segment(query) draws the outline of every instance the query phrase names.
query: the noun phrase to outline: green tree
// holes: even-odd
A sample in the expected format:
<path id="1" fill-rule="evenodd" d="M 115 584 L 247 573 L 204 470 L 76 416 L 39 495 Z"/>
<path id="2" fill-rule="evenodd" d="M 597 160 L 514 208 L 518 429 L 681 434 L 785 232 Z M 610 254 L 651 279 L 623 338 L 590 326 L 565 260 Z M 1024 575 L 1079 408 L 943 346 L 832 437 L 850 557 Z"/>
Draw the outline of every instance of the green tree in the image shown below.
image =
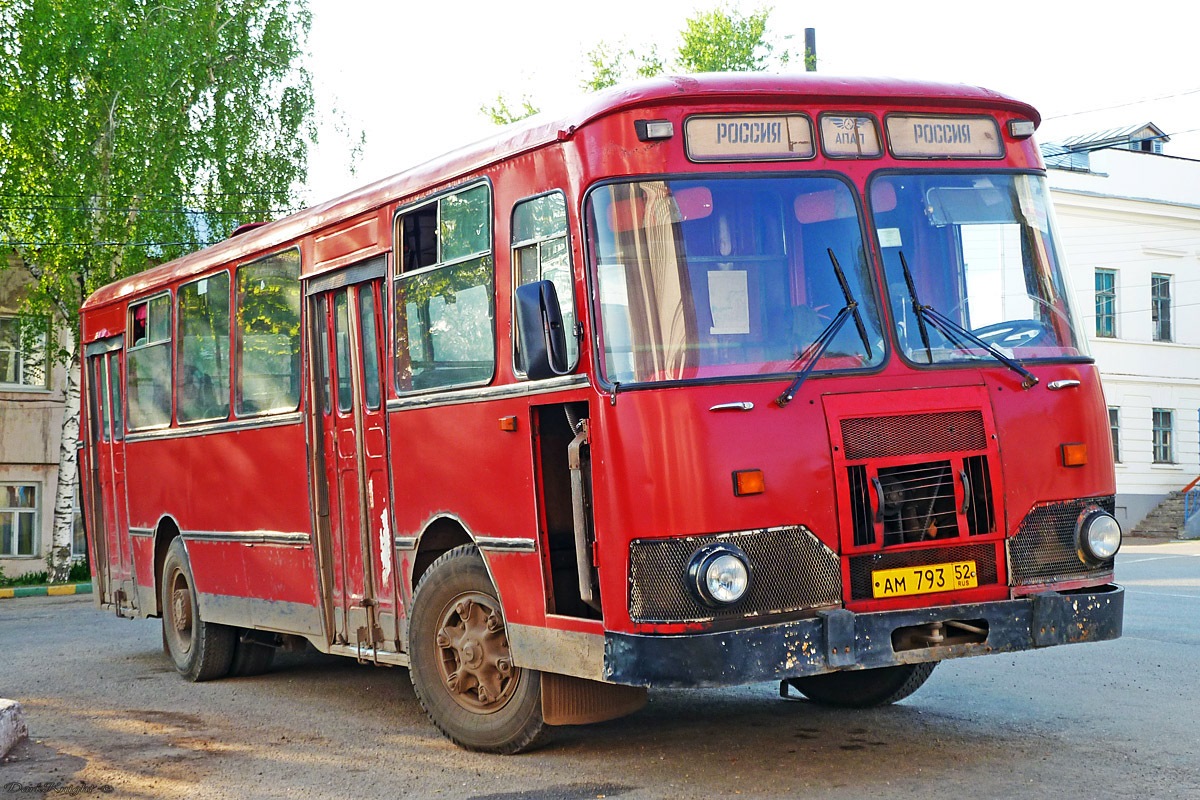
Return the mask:
<path id="1" fill-rule="evenodd" d="M 52 578 L 63 581 L 67 575 L 79 417 L 79 330 L 76 309 L 98 287 L 227 236 L 238 223 L 269 218 L 298 206 L 299 181 L 305 176 L 308 148 L 315 139 L 311 77 L 298 64 L 311 22 L 305 0 L 6 0 L 0 4 L 0 248 L 13 251 L 32 277 L 23 301 L 23 319 L 51 319 L 59 334 L 47 360 L 69 364 L 69 374 L 51 558 Z M 0 258 L 0 269 L 9 268 L 9 258 Z"/>
<path id="2" fill-rule="evenodd" d="M 587 72 L 580 85 L 585 91 L 598 91 L 625 81 L 670 73 L 687 74 L 705 72 L 757 72 L 786 68 L 792 53 L 784 46 L 791 36 L 774 37 L 768 32 L 771 8 L 763 8 L 747 16 L 728 6 L 719 6 L 709 11 L 701 11 L 686 19 L 673 57 L 663 61 L 654 45 L 639 47 L 601 42 L 586 54 Z M 485 104 L 481 109 L 495 124 L 507 124 L 532 115 L 539 110 L 528 96 L 523 97 L 521 109 L 511 107 L 501 94 L 493 105 Z"/>

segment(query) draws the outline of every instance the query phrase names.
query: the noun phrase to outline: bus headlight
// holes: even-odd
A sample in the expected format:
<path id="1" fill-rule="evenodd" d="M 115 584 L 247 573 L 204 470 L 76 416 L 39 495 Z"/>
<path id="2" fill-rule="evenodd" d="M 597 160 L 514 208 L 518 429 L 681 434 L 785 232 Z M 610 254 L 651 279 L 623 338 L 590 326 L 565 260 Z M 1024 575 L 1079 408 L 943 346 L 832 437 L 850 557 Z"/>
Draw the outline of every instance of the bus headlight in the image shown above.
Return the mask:
<path id="1" fill-rule="evenodd" d="M 749 560 L 741 549 L 729 543 L 715 543 L 703 547 L 692 556 L 688 571 L 691 587 L 701 601 L 710 607 L 729 606 L 743 599 L 750 586 L 751 572 Z"/>
<path id="2" fill-rule="evenodd" d="M 1101 509 L 1093 506 L 1084 510 L 1077 524 L 1077 539 L 1079 551 L 1086 561 L 1097 563 L 1106 561 L 1113 558 L 1120 548 L 1122 537 L 1121 527 L 1114 517 Z"/>

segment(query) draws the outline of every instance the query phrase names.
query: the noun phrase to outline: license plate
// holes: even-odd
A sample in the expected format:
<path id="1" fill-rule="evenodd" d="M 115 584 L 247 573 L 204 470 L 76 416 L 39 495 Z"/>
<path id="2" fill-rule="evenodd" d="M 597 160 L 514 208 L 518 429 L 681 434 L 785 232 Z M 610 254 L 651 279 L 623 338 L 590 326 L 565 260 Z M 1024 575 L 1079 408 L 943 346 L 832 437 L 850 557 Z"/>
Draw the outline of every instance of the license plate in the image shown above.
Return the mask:
<path id="1" fill-rule="evenodd" d="M 976 561 L 961 561 L 901 568 L 872 571 L 873 594 L 874 598 L 885 598 L 951 591 L 978 587 Z"/>

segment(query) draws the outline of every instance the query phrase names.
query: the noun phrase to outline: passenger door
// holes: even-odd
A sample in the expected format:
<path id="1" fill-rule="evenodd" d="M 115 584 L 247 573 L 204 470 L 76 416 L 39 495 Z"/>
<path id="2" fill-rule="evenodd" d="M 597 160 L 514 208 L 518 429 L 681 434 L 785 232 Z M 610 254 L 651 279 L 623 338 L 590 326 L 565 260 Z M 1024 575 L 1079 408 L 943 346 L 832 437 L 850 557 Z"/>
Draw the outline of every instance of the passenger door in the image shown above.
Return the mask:
<path id="1" fill-rule="evenodd" d="M 315 376 L 317 387 L 314 413 L 317 418 L 320 444 L 319 495 L 323 495 L 328 520 L 317 528 L 325 538 L 321 550 L 325 562 L 322 573 L 327 580 L 326 601 L 333 630 L 333 644 L 395 652 L 399 650 L 390 501 L 390 480 L 382 374 L 384 317 L 382 311 L 383 280 L 387 266 L 384 256 L 330 276 L 322 276 L 309 287 L 310 306 L 314 319 Z"/>
<path id="2" fill-rule="evenodd" d="M 92 518 L 97 562 L 95 570 L 99 583 L 98 590 L 102 603 L 132 608 L 136 606 L 131 543 L 129 539 L 126 488 L 122 370 L 123 351 L 120 337 L 88 347 L 89 431 L 88 445 L 91 449 L 93 499 Z"/>

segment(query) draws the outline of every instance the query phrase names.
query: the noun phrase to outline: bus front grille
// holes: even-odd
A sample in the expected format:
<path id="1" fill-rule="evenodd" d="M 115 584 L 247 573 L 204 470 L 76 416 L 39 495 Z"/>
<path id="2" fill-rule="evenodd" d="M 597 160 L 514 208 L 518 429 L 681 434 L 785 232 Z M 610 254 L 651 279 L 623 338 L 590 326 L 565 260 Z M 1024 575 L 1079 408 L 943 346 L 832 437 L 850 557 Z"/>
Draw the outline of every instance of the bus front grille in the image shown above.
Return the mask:
<path id="1" fill-rule="evenodd" d="M 1110 559 L 1098 565 L 1085 562 L 1078 553 L 1075 537 L 1076 524 L 1082 511 L 1089 506 L 1097 506 L 1111 514 L 1115 511 L 1115 497 L 1108 496 L 1042 504 L 1034 507 L 1022 521 L 1015 536 L 1009 541 L 1009 556 L 1014 583 L 1020 585 L 1051 583 L 1067 580 L 1100 578 L 1114 570 L 1114 560 Z"/>
<path id="2" fill-rule="evenodd" d="M 839 557 L 821 542 L 804 525 L 742 532 L 677 538 L 633 540 L 630 545 L 629 606 L 631 619 L 635 622 L 671 623 L 722 620 L 776 614 L 840 604 L 842 599 Z M 699 548 L 716 542 L 728 542 L 742 549 L 750 560 L 752 573 L 751 586 L 744 601 L 727 608 L 712 608 L 702 603 L 688 585 L 687 575 L 690 559 Z"/>

